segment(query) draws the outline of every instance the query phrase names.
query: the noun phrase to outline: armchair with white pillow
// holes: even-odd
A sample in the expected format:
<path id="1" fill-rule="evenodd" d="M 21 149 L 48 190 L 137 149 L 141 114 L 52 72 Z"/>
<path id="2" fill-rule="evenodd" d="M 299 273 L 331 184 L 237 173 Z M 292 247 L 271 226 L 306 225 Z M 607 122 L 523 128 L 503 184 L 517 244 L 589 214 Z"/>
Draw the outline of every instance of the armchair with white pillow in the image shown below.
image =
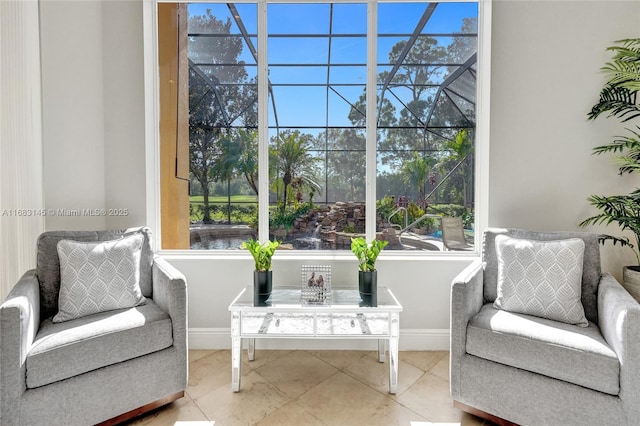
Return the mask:
<path id="1" fill-rule="evenodd" d="M 514 229 L 487 229 L 483 235 L 482 258 L 470 265 L 453 280 L 451 292 L 450 382 L 452 398 L 459 408 L 501 424 L 542 425 L 631 425 L 640 422 L 640 306 L 611 275 L 601 273 L 598 235 L 572 232 L 537 232 Z"/>
<path id="2" fill-rule="evenodd" d="M 187 384 L 187 313 L 186 282 L 184 276 L 163 259 L 154 256 L 151 246 L 151 233 L 147 227 L 122 231 L 55 231 L 43 233 L 37 241 L 37 269 L 26 272 L 0 307 L 0 425 L 31 425 L 50 424 L 83 425 L 116 423 L 182 397 Z"/>

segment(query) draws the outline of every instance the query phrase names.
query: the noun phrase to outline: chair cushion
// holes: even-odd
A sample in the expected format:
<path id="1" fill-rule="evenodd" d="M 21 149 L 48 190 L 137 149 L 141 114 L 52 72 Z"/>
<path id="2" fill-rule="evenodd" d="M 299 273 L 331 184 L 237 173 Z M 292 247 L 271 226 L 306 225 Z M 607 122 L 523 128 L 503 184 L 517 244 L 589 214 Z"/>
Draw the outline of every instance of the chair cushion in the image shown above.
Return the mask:
<path id="1" fill-rule="evenodd" d="M 145 299 L 140 290 L 140 260 L 143 238 L 142 234 L 134 234 L 117 240 L 102 242 L 79 242 L 68 240 L 58 241 L 58 252 L 60 260 L 61 282 L 58 313 L 53 317 L 53 322 L 61 322 L 101 312 L 132 307 L 145 303 Z"/>
<path id="2" fill-rule="evenodd" d="M 100 368 L 121 362 L 167 348 L 173 344 L 172 325 L 169 315 L 157 306 L 151 299 L 147 299 L 147 303 L 133 308 L 104 312 L 61 323 L 53 323 L 50 317 L 42 323 L 26 360 L 27 388 L 34 388 L 62 380 Z"/>
<path id="3" fill-rule="evenodd" d="M 584 241 L 577 238 L 555 241 L 539 241 L 513 238 L 500 234 L 495 240 L 498 263 L 497 297 L 494 303 L 494 307 L 512 312 L 531 315 L 586 327 L 588 324 L 581 301 L 581 288 L 584 246 Z"/>
<path id="4" fill-rule="evenodd" d="M 467 353 L 492 361 L 543 375 L 613 395 L 617 395 L 619 391 L 620 364 L 615 352 L 608 346 L 597 326 L 591 322 L 587 328 L 527 315 L 513 313 L 497 309 L 486 303 L 468 325 L 466 349 Z"/>
<path id="5" fill-rule="evenodd" d="M 149 228 L 142 227 L 123 230 L 93 231 L 48 231 L 39 236 L 37 243 L 36 271 L 40 285 L 41 318 L 47 318 L 56 314 L 58 310 L 58 301 L 60 289 L 60 267 L 57 244 L 60 240 L 70 240 L 86 242 L 97 242 L 117 239 L 124 235 L 139 233 L 145 236 L 140 261 L 140 286 L 143 296 L 152 298 L 152 276 L 153 252 L 151 246 L 151 232 Z"/>

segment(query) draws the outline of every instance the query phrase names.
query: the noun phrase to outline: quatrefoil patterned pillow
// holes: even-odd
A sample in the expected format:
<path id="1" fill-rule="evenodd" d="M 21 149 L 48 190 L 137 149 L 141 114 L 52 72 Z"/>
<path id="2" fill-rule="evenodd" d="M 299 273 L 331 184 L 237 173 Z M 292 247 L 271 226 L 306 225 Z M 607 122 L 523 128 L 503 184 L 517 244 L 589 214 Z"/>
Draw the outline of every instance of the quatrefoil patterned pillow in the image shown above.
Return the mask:
<path id="1" fill-rule="evenodd" d="M 146 303 L 140 288 L 140 260 L 144 237 L 141 233 L 114 240 L 102 242 L 80 242 L 69 240 L 58 241 L 57 249 L 60 260 L 61 283 L 58 306 L 59 310 L 52 322 L 62 322 L 106 311 L 133 307 Z"/>
<path id="2" fill-rule="evenodd" d="M 507 311 L 535 316 L 584 327 L 588 326 L 581 300 L 583 262 L 585 245 L 583 240 L 578 238 L 554 241 L 536 241 L 512 238 L 504 235 L 498 235 L 495 242 L 498 261 L 497 297 L 494 303 L 495 308 Z"/>

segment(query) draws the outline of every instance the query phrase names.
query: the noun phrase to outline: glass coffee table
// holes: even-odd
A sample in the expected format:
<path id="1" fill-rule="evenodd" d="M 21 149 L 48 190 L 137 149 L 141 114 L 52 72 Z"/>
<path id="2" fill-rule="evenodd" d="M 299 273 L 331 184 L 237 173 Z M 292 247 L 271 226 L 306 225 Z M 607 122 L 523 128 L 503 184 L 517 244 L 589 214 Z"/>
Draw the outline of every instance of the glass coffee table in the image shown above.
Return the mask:
<path id="1" fill-rule="evenodd" d="M 398 357 L 399 317 L 402 307 L 390 290 L 385 287 L 378 287 L 378 301 L 375 307 L 367 306 L 361 300 L 357 289 L 334 287 L 326 303 L 309 303 L 302 300 L 300 287 L 286 287 L 274 288 L 271 295 L 263 306 L 254 306 L 252 285 L 242 290 L 229 307 L 231 314 L 232 359 L 232 390 L 236 392 L 240 391 L 242 340 L 248 340 L 248 359 L 253 362 L 255 355 L 255 338 L 303 338 L 326 339 L 377 339 L 379 362 L 385 362 L 387 342 L 389 355 L 389 392 L 395 394 L 397 390 L 398 374 Z"/>

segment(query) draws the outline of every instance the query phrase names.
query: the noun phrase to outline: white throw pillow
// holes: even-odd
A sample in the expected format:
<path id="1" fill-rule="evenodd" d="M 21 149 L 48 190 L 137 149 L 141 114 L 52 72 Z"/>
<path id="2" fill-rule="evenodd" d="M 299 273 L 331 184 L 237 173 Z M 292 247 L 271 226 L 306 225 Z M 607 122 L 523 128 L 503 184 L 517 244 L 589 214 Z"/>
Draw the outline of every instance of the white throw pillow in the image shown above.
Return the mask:
<path id="1" fill-rule="evenodd" d="M 588 324 L 581 301 L 581 290 L 584 250 L 585 245 L 583 240 L 578 238 L 555 241 L 536 241 L 512 238 L 504 235 L 498 235 L 495 240 L 498 262 L 497 296 L 493 307 L 507 311 L 531 315 L 586 327 Z"/>
<path id="2" fill-rule="evenodd" d="M 105 311 L 132 307 L 145 303 L 140 287 L 140 261 L 143 242 L 144 238 L 142 234 L 134 234 L 117 240 L 102 242 L 80 242 L 68 240 L 58 241 L 57 248 L 60 261 L 61 282 L 58 306 L 59 310 L 52 322 L 62 322 Z"/>

